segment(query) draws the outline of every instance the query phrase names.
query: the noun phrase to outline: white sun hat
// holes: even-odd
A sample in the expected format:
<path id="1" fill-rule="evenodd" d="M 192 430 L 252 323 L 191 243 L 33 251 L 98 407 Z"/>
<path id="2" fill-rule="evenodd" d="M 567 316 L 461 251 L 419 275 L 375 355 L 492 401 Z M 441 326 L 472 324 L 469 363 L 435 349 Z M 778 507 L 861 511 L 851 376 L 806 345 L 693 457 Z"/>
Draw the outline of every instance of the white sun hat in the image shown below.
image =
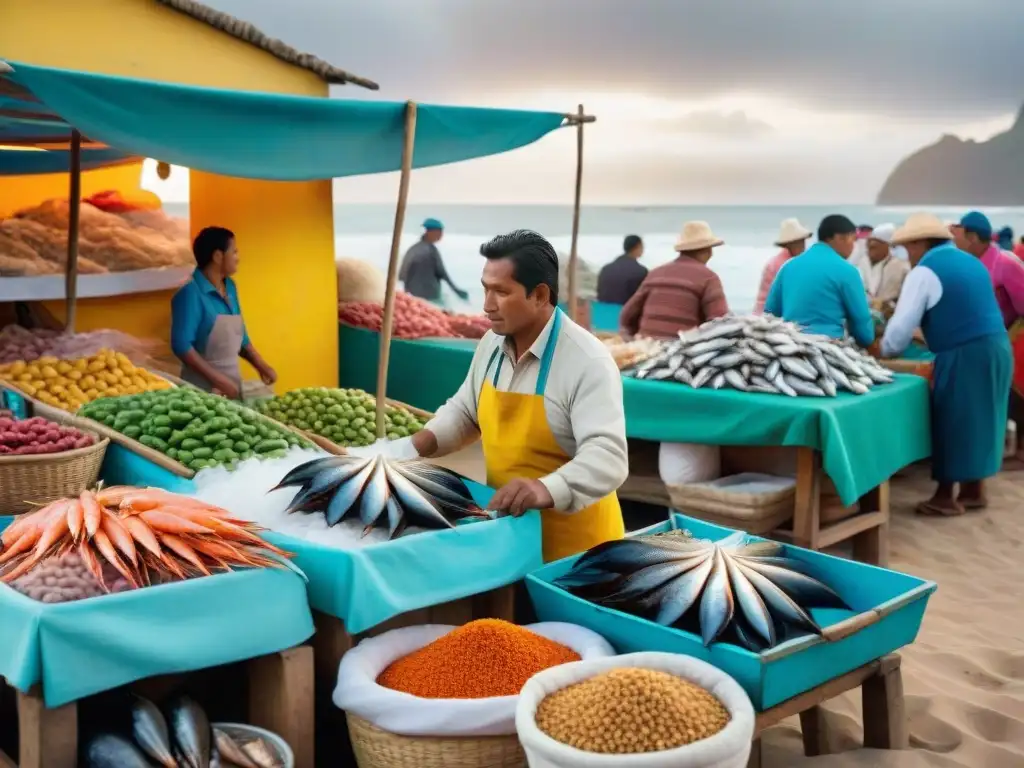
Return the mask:
<path id="1" fill-rule="evenodd" d="M 685 223 L 675 247 L 676 252 L 685 252 L 701 250 L 721 246 L 725 242 L 716 236 L 707 222 L 703 221 L 691 221 Z"/>
<path id="2" fill-rule="evenodd" d="M 782 221 L 779 233 L 775 241 L 775 245 L 780 246 L 799 241 L 808 239 L 813 233 L 801 224 L 797 218 L 789 218 Z"/>
<path id="3" fill-rule="evenodd" d="M 926 213 L 916 213 L 909 216 L 905 223 L 894 232 L 891 241 L 891 245 L 904 245 L 908 243 L 923 240 L 952 240 L 952 235 L 947 224 L 934 215 Z"/>
<path id="4" fill-rule="evenodd" d="M 872 232 L 868 236 L 868 240 L 876 240 L 888 244 L 892 244 L 892 240 L 896 230 L 896 226 L 891 223 L 885 223 L 874 228 Z"/>

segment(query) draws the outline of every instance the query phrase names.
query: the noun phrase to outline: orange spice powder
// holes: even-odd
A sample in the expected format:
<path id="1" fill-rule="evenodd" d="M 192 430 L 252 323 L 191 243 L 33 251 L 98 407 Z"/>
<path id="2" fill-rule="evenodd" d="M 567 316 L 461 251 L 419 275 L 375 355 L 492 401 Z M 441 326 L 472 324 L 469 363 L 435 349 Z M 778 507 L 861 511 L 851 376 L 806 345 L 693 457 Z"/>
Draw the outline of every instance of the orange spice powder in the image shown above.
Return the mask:
<path id="1" fill-rule="evenodd" d="M 500 620 L 484 619 L 471 622 L 458 628 L 388 666 L 376 680 L 379 685 L 423 698 L 470 699 L 517 695 L 530 677 L 547 668 L 580 660 L 580 656 L 569 648 L 516 625 Z"/>

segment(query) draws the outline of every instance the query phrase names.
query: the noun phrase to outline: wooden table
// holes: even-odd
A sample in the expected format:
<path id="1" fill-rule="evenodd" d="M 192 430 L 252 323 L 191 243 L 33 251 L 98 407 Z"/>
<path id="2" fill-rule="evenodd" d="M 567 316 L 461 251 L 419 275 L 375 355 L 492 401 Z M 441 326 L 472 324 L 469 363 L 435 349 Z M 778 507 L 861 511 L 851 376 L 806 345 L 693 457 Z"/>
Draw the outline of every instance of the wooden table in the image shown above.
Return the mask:
<path id="1" fill-rule="evenodd" d="M 314 768 L 314 671 L 312 646 L 304 645 L 259 657 L 246 662 L 248 683 L 248 723 L 278 734 L 290 745 L 295 754 L 295 768 Z M 74 768 L 78 763 L 78 703 L 74 702 L 55 708 L 47 708 L 38 687 L 27 693 L 17 692 L 19 755 L 17 764 L 0 750 L 0 768 Z M 178 676 L 169 675 L 142 681 L 129 687 L 136 689 L 159 687 Z"/>
<path id="2" fill-rule="evenodd" d="M 761 768 L 761 734 L 768 728 L 794 715 L 799 715 L 805 755 L 812 756 L 828 754 L 828 743 L 826 723 L 821 705 L 828 700 L 859 687 L 861 691 L 864 725 L 864 748 L 898 750 L 908 748 L 908 737 L 899 654 L 890 654 L 757 714 L 756 719 L 753 746 L 747 768 Z"/>

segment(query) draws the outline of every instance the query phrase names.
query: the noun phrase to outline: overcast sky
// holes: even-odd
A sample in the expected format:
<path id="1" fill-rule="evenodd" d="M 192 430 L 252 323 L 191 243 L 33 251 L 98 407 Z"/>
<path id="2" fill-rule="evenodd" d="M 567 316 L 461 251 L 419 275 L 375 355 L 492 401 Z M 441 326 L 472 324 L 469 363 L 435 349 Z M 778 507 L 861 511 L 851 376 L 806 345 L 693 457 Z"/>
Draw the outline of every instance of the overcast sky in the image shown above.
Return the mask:
<path id="1" fill-rule="evenodd" d="M 1009 127 L 1024 98 L 1024 0 L 519 0 L 206 0 L 210 5 L 249 21 L 290 44 L 382 84 L 377 95 L 351 85 L 333 89 L 334 96 L 563 110 L 571 112 L 580 101 L 599 121 L 586 129 L 584 202 L 629 204 L 871 202 L 890 169 L 902 156 L 947 132 L 982 139 Z M 415 172 L 410 191 L 414 202 L 571 202 L 576 138 L 565 129 L 525 149 L 502 156 Z M 398 183 L 393 174 L 338 181 L 338 200 L 391 203 Z"/>

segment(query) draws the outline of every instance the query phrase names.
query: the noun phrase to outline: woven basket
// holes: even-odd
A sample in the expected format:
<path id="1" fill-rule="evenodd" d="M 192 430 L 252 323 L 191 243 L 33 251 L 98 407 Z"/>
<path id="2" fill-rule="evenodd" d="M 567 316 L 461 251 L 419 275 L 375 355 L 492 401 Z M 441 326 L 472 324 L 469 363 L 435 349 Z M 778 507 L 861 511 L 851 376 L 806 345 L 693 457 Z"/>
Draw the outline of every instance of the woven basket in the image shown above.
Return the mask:
<path id="1" fill-rule="evenodd" d="M 76 496 L 96 483 L 109 441 L 78 419 L 68 414 L 58 418 L 45 414 L 52 421 L 74 427 L 93 436 L 97 441 L 91 446 L 55 454 L 40 454 L 24 456 L 0 456 L 0 515 L 18 514 L 30 511 L 38 505 L 48 503 L 57 499 Z"/>
<path id="2" fill-rule="evenodd" d="M 773 530 L 793 516 L 795 502 L 795 487 L 757 493 L 737 491 L 713 487 L 706 484 L 667 485 L 673 507 L 687 514 L 716 523 L 755 533 Z"/>
<path id="3" fill-rule="evenodd" d="M 353 750 L 359 768 L 526 768 L 527 760 L 516 735 L 481 737 L 457 737 L 441 738 L 401 736 L 381 730 L 362 718 L 347 714 L 348 729 Z"/>

